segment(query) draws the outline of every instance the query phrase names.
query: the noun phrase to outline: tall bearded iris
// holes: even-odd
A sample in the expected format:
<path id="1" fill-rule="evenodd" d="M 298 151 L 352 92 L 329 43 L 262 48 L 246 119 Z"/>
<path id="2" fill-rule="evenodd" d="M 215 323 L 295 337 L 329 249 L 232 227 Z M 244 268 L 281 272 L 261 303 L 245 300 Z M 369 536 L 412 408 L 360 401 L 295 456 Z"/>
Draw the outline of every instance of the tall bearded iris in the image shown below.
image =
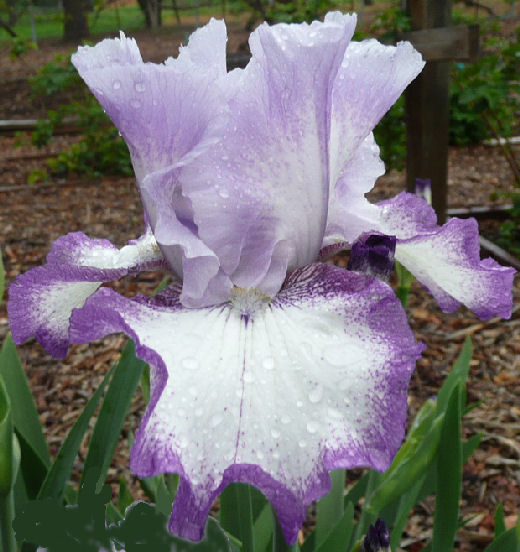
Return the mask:
<path id="1" fill-rule="evenodd" d="M 115 332 L 125 332 L 137 342 L 137 354 L 151 365 L 151 400 L 131 454 L 131 469 L 141 477 L 168 472 L 181 474 L 169 528 L 183 537 L 199 540 L 213 499 L 232 481 L 250 482 L 262 490 L 276 510 L 288 541 L 294 541 L 309 503 L 330 489 L 328 469 L 363 466 L 386 470 L 403 438 L 408 380 L 421 350 L 408 326 L 405 313 L 390 287 L 354 262 L 350 271 L 315 261 L 328 251 L 361 241 L 368 248 L 367 234 L 390 235 L 396 258 L 432 291 L 444 310 L 453 310 L 461 301 L 483 317 L 510 314 L 513 270 L 479 258 L 477 227 L 473 221 L 454 220 L 440 228 L 429 205 L 408 193 L 378 205 L 369 205 L 364 196 L 384 169 L 370 131 L 424 65 L 419 54 L 406 42 L 390 48 L 374 41 L 350 42 L 356 17 L 330 12 L 323 23 L 261 26 L 250 36 L 252 59 L 245 69 L 225 73 L 225 24 L 213 21 L 195 33 L 177 58 L 160 65 L 143 63 L 135 41 L 124 36 L 79 49 L 71 60 L 122 134 L 129 147 L 145 211 L 146 234 L 119 250 L 108 242 L 73 233 L 56 240 L 44 265 L 19 277 L 11 287 L 9 309 L 14 339 L 18 344 L 33 335 L 54 356 L 64 358 L 69 343 L 84 343 Z M 124 298 L 101 283 L 157 266 L 169 268 L 179 280 L 157 296 Z M 377 258 L 381 257 L 382 240 L 377 238 Z"/>

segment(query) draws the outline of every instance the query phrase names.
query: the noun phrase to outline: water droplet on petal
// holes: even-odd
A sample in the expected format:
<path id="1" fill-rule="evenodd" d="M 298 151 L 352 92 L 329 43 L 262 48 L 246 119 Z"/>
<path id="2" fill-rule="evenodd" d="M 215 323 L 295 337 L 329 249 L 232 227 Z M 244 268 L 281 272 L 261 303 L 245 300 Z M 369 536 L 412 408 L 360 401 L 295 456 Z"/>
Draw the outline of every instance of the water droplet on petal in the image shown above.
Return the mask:
<path id="1" fill-rule="evenodd" d="M 130 104 L 133 108 L 138 109 L 142 106 L 141 102 L 138 100 L 133 99 L 133 100 L 130 101 Z"/>
<path id="2" fill-rule="evenodd" d="M 309 392 L 308 397 L 310 402 L 313 403 L 317 403 L 322 399 L 323 395 L 323 388 L 320 386 L 318 386 Z"/>
<path id="3" fill-rule="evenodd" d="M 220 190 L 219 190 L 218 194 L 221 198 L 225 199 L 229 198 L 229 194 L 227 190 L 222 189 Z"/>
<path id="4" fill-rule="evenodd" d="M 264 458 L 264 456 L 263 452 L 259 451 L 257 451 L 256 455 L 259 460 L 260 458 L 260 460 Z"/>
<path id="5" fill-rule="evenodd" d="M 121 82 L 118 80 L 114 80 L 112 85 L 114 90 L 117 90 L 121 88 Z"/>
<path id="6" fill-rule="evenodd" d="M 279 438 L 281 434 L 280 431 L 274 428 L 272 428 L 271 431 L 271 435 L 274 439 L 278 439 Z"/>
<path id="7" fill-rule="evenodd" d="M 307 424 L 307 431 L 311 434 L 312 434 L 316 433 L 319 428 L 319 424 L 317 422 L 313 421 L 309 421 Z"/>
<path id="8" fill-rule="evenodd" d="M 243 376 L 243 381 L 246 383 L 250 383 L 254 382 L 255 379 L 253 374 L 249 371 L 245 371 L 244 375 Z"/>
<path id="9" fill-rule="evenodd" d="M 217 414 L 211 419 L 209 424 L 212 429 L 217 427 L 223 420 L 223 416 L 219 414 Z"/>
<path id="10" fill-rule="evenodd" d="M 272 454 L 273 459 L 279 459 L 280 456 L 278 452 L 274 451 Z"/>
<path id="11" fill-rule="evenodd" d="M 146 85 L 142 82 L 136 82 L 134 86 L 136 91 L 140 93 L 143 93 L 146 89 Z"/>
<path id="12" fill-rule="evenodd" d="M 303 406 L 303 401 L 299 400 L 296 403 L 297 408 L 302 408 Z"/>
<path id="13" fill-rule="evenodd" d="M 301 448 L 305 448 L 307 445 L 306 441 L 302 440 L 301 439 L 298 443 L 299 447 Z"/>
<path id="14" fill-rule="evenodd" d="M 291 418 L 287 415 L 282 415 L 281 420 L 282 424 L 289 424 L 291 422 Z"/>
<path id="15" fill-rule="evenodd" d="M 262 363 L 263 367 L 267 370 L 271 370 L 274 369 L 275 365 L 275 362 L 273 358 L 271 357 L 267 357 L 269 358 L 264 359 Z"/>

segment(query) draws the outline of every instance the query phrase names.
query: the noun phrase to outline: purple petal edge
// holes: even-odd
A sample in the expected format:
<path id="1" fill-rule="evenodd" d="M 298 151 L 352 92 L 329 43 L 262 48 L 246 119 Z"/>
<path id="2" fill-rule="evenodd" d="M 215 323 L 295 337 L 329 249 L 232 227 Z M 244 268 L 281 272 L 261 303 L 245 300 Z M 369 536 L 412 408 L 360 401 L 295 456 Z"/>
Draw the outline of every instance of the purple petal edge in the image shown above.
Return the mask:
<path id="1" fill-rule="evenodd" d="M 157 352 L 142 343 L 140 337 L 125 320 L 124 316 L 136 316 L 143 323 L 145 314 L 140 312 L 140 305 L 179 312 L 184 310 L 179 301 L 179 290 L 170 290 L 153 298 L 125 299 L 109 288 L 102 288 L 87 300 L 84 308 L 73 313 L 70 339 L 74 342 L 84 342 L 99 338 L 108 333 L 123 331 L 136 341 L 136 351 L 138 356 L 152 365 L 152 376 L 158 383 L 154 386 L 149 406 L 137 435 L 131 456 L 131 469 L 141 477 L 168 472 L 180 474 L 181 480 L 169 527 L 180 536 L 194 540 L 200 539 L 211 504 L 226 485 L 233 481 L 251 483 L 260 488 L 272 503 L 278 515 L 287 541 L 293 542 L 304 519 L 307 505 L 330 490 L 330 479 L 326 471 L 336 468 L 370 466 L 381 471 L 387 468 L 402 440 L 406 415 L 406 391 L 411 371 L 423 346 L 417 345 L 407 324 L 405 312 L 389 287 L 375 279 L 320 263 L 297 271 L 290 276 L 275 302 L 278 309 L 295 304 L 306 297 L 313 303 L 328 300 L 342 293 L 375 297 L 369 315 L 371 328 L 379 333 L 382 340 L 390 340 L 395 354 L 387 361 L 390 368 L 387 381 L 380 391 L 395 394 L 388 398 L 386 409 L 390 408 L 382 422 L 387 441 L 376 448 L 360 448 L 328 446 L 324 449 L 316 470 L 307 484 L 304 495 L 298 496 L 268 474 L 258 464 L 232 464 L 224 472 L 217 489 L 208 488 L 209 496 L 202 505 L 197 499 L 190 481 L 186 475 L 176 450 L 171 447 L 157 459 L 146 447 L 145 429 L 165 386 L 168 375 L 165 362 Z M 95 327 L 89 322 L 94 318 L 98 321 Z"/>

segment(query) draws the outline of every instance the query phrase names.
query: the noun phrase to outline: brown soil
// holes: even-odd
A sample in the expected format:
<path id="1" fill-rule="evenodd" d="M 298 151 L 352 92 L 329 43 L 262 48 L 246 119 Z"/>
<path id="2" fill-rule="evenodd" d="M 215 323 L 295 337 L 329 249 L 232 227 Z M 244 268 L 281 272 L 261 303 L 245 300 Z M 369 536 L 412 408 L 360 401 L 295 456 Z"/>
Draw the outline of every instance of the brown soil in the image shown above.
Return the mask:
<path id="1" fill-rule="evenodd" d="M 435 395 L 468 334 L 474 339 L 474 353 L 468 385 L 468 402 L 480 404 L 465 417 L 463 430 L 466 437 L 482 431 L 486 437 L 464 470 L 462 517 L 476 516 L 459 534 L 457 550 L 480 551 L 492 535 L 494 509 L 499 501 L 503 501 L 508 525 L 515 523 L 520 501 L 520 314 L 517 306 L 511 319 L 481 322 L 464 307 L 452 315 L 442 313 L 429 294 L 414 284 L 408 309 L 412 328 L 427 347 L 412 379 L 409 400 L 411 417 L 425 399 Z M 0 137 L 0 167 L 1 185 L 23 187 L 0 192 L 0 241 L 9 283 L 21 272 L 43 263 L 52 242 L 62 234 L 80 230 L 93 237 L 104 237 L 119 245 L 140 234 L 143 224 L 143 214 L 133 179 L 104 179 L 99 182 L 65 180 L 54 186 L 25 187 L 27 175 L 45 162 L 39 151 L 27 145 L 16 150 L 14 137 Z M 124 339 L 120 335 L 108 337 L 92 345 L 72 346 L 66 361 L 61 362 L 51 359 L 34 340 L 19 347 L 52 454 L 57 452 L 65 436 L 111 364 L 118 358 Z M 497 148 L 479 146 L 450 150 L 449 207 L 490 204 L 489 194 L 494 191 L 511 192 L 513 179 Z M 25 78 L 57 53 L 66 51 L 65 46 L 49 43 L 13 63 L 8 60 L 6 50 L 0 51 L 0 119 L 38 117 L 46 106 L 31 101 Z M 122 472 L 135 486 L 135 478 L 128 472 L 128 432 L 135 431 L 145 403 L 138 393 L 109 473 L 109 481 L 116 484 Z M 413 512 L 402 549 L 417 552 L 431 533 L 433 502 L 427 501 Z M 175 52 L 185 32 L 151 36 L 143 33 L 138 39 L 145 58 L 158 61 Z M 122 294 L 150 293 L 162 278 L 161 273 L 147 273 L 112 284 Z M 380 179 L 372 195 L 376 200 L 393 195 L 404 188 L 404 175 L 392 173 Z M 248 35 L 237 27 L 230 40 L 230 51 L 238 51 Z M 8 321 L 4 303 L 0 310 L 0 343 L 8 332 Z M 70 141 L 70 136 L 55 139 L 44 152 L 59 151 Z M 87 448 L 84 442 L 76 466 L 76 474 L 81 471 Z M 517 277 L 514 292 L 516 306 L 520 297 L 520 281 Z"/>

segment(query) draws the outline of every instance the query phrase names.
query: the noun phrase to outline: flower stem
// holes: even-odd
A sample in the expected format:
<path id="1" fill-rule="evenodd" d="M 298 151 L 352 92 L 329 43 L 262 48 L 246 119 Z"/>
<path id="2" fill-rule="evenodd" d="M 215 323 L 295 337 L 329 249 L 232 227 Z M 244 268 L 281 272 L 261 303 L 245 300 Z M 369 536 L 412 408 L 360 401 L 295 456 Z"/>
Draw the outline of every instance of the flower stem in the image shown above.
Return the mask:
<path id="1" fill-rule="evenodd" d="M 413 276 L 403 265 L 396 261 L 395 263 L 396 271 L 398 278 L 398 283 L 396 293 L 397 296 L 400 300 L 404 308 L 406 308 L 411 284 L 413 280 Z"/>

